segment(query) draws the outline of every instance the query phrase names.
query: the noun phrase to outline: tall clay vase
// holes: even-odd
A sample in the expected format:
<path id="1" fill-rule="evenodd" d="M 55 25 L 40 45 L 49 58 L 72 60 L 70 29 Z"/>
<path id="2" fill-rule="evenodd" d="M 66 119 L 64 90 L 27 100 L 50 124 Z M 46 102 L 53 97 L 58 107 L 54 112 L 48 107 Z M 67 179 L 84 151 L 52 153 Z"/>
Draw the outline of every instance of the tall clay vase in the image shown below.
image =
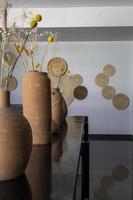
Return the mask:
<path id="1" fill-rule="evenodd" d="M 25 117 L 20 113 L 19 113 L 14 109 L 10 107 L 10 93 L 5 91 L 5 92 L 0 91 L 0 181 L 3 181 L 13 179 L 18 177 L 24 174 L 27 165 L 30 157 L 32 146 L 32 138 L 31 129 L 29 124 Z"/>
<path id="2" fill-rule="evenodd" d="M 25 76 L 23 80 L 23 113 L 24 115 L 28 120 L 30 124 L 32 129 L 33 139 L 33 144 L 47 144 L 51 142 L 51 93 L 50 80 L 47 75 L 47 73 L 34 71 L 35 72 L 28 72 Z"/>
<path id="3" fill-rule="evenodd" d="M 63 122 L 63 118 L 62 105 L 62 96 L 59 90 L 60 89 L 55 88 L 52 88 L 51 91 L 52 108 L 52 134 L 56 129 L 56 132 L 59 132 L 62 126 Z"/>

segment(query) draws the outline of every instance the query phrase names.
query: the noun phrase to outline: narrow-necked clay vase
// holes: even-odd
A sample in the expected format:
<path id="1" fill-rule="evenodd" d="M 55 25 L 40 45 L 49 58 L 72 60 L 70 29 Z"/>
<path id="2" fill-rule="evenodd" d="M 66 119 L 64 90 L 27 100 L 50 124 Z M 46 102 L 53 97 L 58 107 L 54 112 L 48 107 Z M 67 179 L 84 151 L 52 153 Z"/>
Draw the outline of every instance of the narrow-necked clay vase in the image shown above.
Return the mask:
<path id="1" fill-rule="evenodd" d="M 28 72 L 25 76 L 23 80 L 23 113 L 24 115 L 28 120 L 30 124 L 32 129 L 33 139 L 33 144 L 47 144 L 51 142 L 51 91 L 50 80 L 47 75 L 47 73 L 34 71 L 35 72 Z"/>
<path id="2" fill-rule="evenodd" d="M 52 88 L 51 91 L 52 108 L 52 132 L 53 134 L 53 130 L 55 129 L 55 125 L 56 127 L 57 132 L 59 132 L 62 126 L 63 122 L 62 102 L 62 95 L 59 90 L 58 88 Z"/>
<path id="3" fill-rule="evenodd" d="M 0 91 L 0 181 L 3 181 L 13 179 L 18 177 L 24 174 L 27 165 L 30 157 L 32 146 L 32 135 L 30 126 L 28 122 L 24 116 L 20 113 L 19 113 L 14 109 L 10 107 L 10 102 L 9 97 L 10 99 L 10 93 L 5 91 Z"/>

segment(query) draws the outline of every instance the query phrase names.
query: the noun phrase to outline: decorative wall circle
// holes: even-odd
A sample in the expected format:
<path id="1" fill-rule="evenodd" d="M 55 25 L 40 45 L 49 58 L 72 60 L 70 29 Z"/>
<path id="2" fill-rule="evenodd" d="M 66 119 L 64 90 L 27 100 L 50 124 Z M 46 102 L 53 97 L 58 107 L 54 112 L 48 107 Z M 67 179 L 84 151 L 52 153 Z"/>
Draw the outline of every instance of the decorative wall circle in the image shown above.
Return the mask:
<path id="1" fill-rule="evenodd" d="M 113 98 L 113 104 L 116 109 L 122 110 L 126 109 L 129 105 L 130 101 L 128 96 L 122 93 L 120 93 L 116 94 Z"/>
<path id="2" fill-rule="evenodd" d="M 104 73 L 100 73 L 96 76 L 95 80 L 95 84 L 96 82 L 97 86 L 102 87 L 106 87 L 104 86 L 108 85 L 109 81 L 108 75 L 107 77 Z"/>
<path id="3" fill-rule="evenodd" d="M 13 76 L 10 78 L 10 82 L 9 80 L 9 77 L 7 77 L 3 78 L 2 83 L 3 90 L 5 90 L 12 91 L 16 89 L 18 85 L 18 83 L 17 79 Z M 9 84 L 6 83 L 8 83 L 9 81 Z M 8 84 L 8 89 L 7 87 Z"/>
<path id="4" fill-rule="evenodd" d="M 72 82 L 75 86 L 82 85 L 83 81 L 83 77 L 79 74 L 75 74 L 71 76 L 71 80 Z"/>
<path id="5" fill-rule="evenodd" d="M 59 57 L 55 57 L 51 59 L 48 64 L 47 68 L 49 73 L 52 73 L 54 76 L 59 77 L 63 76 L 67 71 L 68 67 L 67 63 L 63 58 Z"/>
<path id="6" fill-rule="evenodd" d="M 104 88 L 103 86 L 102 92 L 102 96 L 106 99 L 108 100 L 113 99 L 114 96 L 116 92 L 115 88 L 111 86 L 105 86 Z"/>
<path id="7" fill-rule="evenodd" d="M 84 86 L 79 86 L 75 88 L 73 93 L 75 98 L 79 100 L 82 100 L 86 98 L 88 94 L 88 91 L 86 87 Z"/>
<path id="8" fill-rule="evenodd" d="M 116 69 L 113 65 L 110 64 L 106 65 L 103 69 L 103 71 L 105 75 L 111 77 L 109 76 L 113 76 L 116 72 Z"/>
<path id="9" fill-rule="evenodd" d="M 67 106 L 69 106 L 74 100 L 73 90 L 76 88 L 72 85 L 72 83 L 70 77 L 68 74 L 65 74 L 62 78 L 59 85 L 60 91 L 62 94 L 66 102 Z"/>
<path id="10" fill-rule="evenodd" d="M 10 51 L 4 53 L 4 58 L 5 62 L 9 65 L 13 65 L 15 61 L 16 57 L 15 53 Z"/>

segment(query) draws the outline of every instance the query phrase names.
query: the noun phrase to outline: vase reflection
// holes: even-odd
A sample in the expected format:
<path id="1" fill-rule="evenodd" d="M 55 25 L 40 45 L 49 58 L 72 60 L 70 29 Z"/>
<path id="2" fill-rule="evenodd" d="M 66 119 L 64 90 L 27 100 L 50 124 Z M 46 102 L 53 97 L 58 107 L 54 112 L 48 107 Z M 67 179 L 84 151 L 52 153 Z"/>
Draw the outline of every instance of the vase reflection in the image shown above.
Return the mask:
<path id="1" fill-rule="evenodd" d="M 62 126 L 60 130 L 61 131 L 59 131 L 55 134 L 53 134 L 52 141 L 52 160 L 57 161 L 59 161 L 63 154 L 63 145 L 65 137 L 66 137 L 68 126 L 67 127 L 67 122 L 65 121 Z"/>
<path id="2" fill-rule="evenodd" d="M 31 159 L 30 160 L 26 173 L 29 180 L 30 186 L 31 186 L 32 194 L 34 197 L 34 199 L 41 200 L 50 200 L 51 196 L 51 157 L 51 144 L 46 144 L 48 145 L 34 145 L 32 149 Z"/>
<path id="3" fill-rule="evenodd" d="M 0 182 L 0 199 L 3 200 L 32 200 L 32 196 L 31 191 L 27 177 L 24 175 L 20 177 L 11 181 L 4 181 Z"/>

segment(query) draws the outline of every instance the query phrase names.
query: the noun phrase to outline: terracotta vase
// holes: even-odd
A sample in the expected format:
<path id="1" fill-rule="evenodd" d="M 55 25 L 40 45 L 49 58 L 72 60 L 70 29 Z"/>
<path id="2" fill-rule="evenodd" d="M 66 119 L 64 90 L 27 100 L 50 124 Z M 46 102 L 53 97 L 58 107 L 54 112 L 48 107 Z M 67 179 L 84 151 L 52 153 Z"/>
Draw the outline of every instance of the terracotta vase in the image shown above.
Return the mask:
<path id="1" fill-rule="evenodd" d="M 63 118 L 62 105 L 62 96 L 59 90 L 59 89 L 56 88 L 52 88 L 51 91 L 52 108 L 52 134 L 54 129 L 55 131 L 55 126 L 57 131 L 58 132 L 59 132 L 62 126 L 63 122 Z"/>
<path id="2" fill-rule="evenodd" d="M 29 124 L 25 117 L 20 113 L 16 112 L 15 109 L 11 108 L 9 102 L 10 102 L 9 98 L 10 98 L 9 92 L 2 92 L 1 90 L 0 95 L 0 181 L 13 179 L 18 177 L 24 174 L 27 165 L 30 157 L 32 146 L 32 138 L 31 129 Z"/>
<path id="3" fill-rule="evenodd" d="M 34 71 L 36 72 L 28 72 L 25 76 L 23 80 L 23 113 L 24 115 L 28 120 L 30 124 L 32 129 L 33 139 L 33 144 L 47 144 L 51 142 L 51 93 L 50 80 L 47 75 L 47 73 L 42 72 L 38 72 Z"/>

